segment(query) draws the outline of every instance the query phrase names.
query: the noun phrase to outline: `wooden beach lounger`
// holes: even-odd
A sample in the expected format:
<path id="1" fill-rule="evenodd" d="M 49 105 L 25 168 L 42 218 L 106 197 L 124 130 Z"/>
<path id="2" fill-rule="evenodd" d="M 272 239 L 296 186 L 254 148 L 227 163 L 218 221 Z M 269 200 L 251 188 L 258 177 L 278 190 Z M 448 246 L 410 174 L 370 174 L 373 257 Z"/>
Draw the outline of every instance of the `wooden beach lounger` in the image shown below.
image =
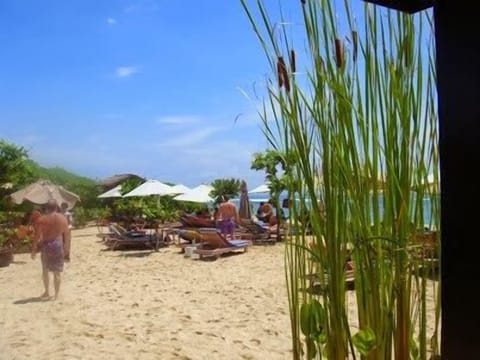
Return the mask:
<path id="1" fill-rule="evenodd" d="M 265 226 L 248 219 L 241 219 L 239 226 L 239 230 L 237 230 L 237 234 L 241 237 L 247 239 L 251 239 L 254 244 L 276 244 L 277 240 L 276 228 L 272 230 L 268 225 Z"/>
<path id="2" fill-rule="evenodd" d="M 140 248 L 142 249 L 147 248 L 153 249 L 156 251 L 164 245 L 163 240 L 158 234 L 148 234 L 144 231 L 123 231 L 122 227 L 112 226 L 113 224 L 109 226 L 111 233 L 107 236 L 104 242 L 108 249 L 113 250 L 117 250 L 123 248 L 132 248 L 136 249 Z"/>
<path id="3" fill-rule="evenodd" d="M 205 257 L 213 257 L 218 258 L 220 255 L 231 252 L 235 252 L 239 250 L 247 251 L 248 247 L 252 245 L 252 242 L 249 240 L 228 240 L 220 233 L 218 229 L 214 228 L 199 228 L 198 231 L 201 236 L 201 242 L 195 250 L 195 253 L 200 255 L 201 259 Z"/>

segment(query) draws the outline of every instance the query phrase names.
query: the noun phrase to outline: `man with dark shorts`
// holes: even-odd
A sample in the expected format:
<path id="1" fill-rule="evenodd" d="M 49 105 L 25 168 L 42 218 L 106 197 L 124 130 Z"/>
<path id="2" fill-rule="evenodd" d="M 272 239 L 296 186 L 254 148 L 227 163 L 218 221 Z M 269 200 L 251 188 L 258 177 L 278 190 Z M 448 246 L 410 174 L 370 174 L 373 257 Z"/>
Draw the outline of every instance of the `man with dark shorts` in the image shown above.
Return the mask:
<path id="1" fill-rule="evenodd" d="M 64 243 L 70 242 L 70 233 L 67 220 L 65 216 L 57 211 L 58 205 L 55 200 L 49 200 L 46 206 L 46 213 L 37 218 L 33 224 L 35 232 L 31 256 L 33 260 L 37 252 L 41 251 L 42 273 L 43 283 L 46 291 L 40 296 L 45 299 L 50 299 L 49 290 L 49 272 L 53 272 L 54 278 L 55 299 L 58 298 L 61 280 L 61 273 L 64 267 Z"/>
<path id="2" fill-rule="evenodd" d="M 224 196 L 223 201 L 220 205 L 218 209 L 217 216 L 217 220 L 221 231 L 228 240 L 229 236 L 232 241 L 234 238 L 234 231 L 236 226 L 236 222 L 238 222 L 238 213 L 235 205 L 229 201 L 228 197 Z"/>

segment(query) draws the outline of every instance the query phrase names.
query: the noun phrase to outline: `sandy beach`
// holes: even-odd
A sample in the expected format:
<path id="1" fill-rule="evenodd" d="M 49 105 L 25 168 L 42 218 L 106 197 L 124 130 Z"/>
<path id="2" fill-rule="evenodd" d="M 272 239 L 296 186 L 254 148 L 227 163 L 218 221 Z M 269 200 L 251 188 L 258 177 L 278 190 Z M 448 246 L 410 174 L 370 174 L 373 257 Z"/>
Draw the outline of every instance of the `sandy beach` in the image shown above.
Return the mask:
<path id="1" fill-rule="evenodd" d="M 72 262 L 66 263 L 60 297 L 57 301 L 40 301 L 36 298 L 43 292 L 40 259 L 31 260 L 30 254 L 15 254 L 14 263 L 0 270 L 0 359 L 258 359 L 291 359 L 291 339 L 283 264 L 283 243 L 272 246 L 254 246 L 246 253 L 222 257 L 215 261 L 202 261 L 185 258 L 174 245 L 157 251 L 105 251 L 97 236 L 97 227 L 72 230 Z"/>
<path id="2" fill-rule="evenodd" d="M 174 244 L 156 252 L 148 250 L 108 251 L 96 235 L 98 231 L 96 227 L 72 230 L 72 262 L 66 263 L 60 297 L 57 301 L 41 301 L 37 298 L 43 291 L 40 259 L 31 260 L 30 254 L 15 254 L 14 263 L 0 270 L 0 356 L 0 360 L 40 359 L 290 359 L 292 355 L 289 315 L 284 273 L 284 244 L 251 246 L 248 252 L 221 257 L 214 261 L 203 261 L 186 258 Z M 347 298 L 352 333 L 358 331 L 355 293 L 348 291 Z M 432 292 L 428 290 L 429 324 L 428 334 L 433 334 L 434 321 L 432 308 L 434 303 Z"/>

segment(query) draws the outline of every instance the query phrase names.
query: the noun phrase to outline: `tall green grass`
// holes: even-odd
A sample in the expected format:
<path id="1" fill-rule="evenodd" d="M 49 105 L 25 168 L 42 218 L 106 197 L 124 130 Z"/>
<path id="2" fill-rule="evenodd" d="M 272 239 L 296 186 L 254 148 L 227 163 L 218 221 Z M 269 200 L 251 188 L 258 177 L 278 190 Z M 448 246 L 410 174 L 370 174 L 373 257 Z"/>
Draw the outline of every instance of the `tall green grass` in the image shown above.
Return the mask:
<path id="1" fill-rule="evenodd" d="M 301 229 L 286 240 L 285 270 L 290 310 L 293 358 L 364 359 L 427 359 L 438 352 L 438 337 L 440 322 L 438 282 L 429 280 L 425 275 L 430 265 L 420 256 L 421 248 L 415 241 L 426 225 L 437 230 L 439 239 L 439 199 L 427 182 L 428 174 L 433 173 L 438 183 L 437 120 L 432 25 L 428 14 L 407 15 L 364 4 L 361 13 L 353 14 L 349 1 L 311 0 L 283 3 L 299 7 L 299 19 L 284 18 L 281 7 L 277 18 L 272 20 L 272 9 L 267 9 L 261 0 L 250 6 L 247 0 L 240 0 L 264 51 L 272 72 L 267 82 L 266 100 L 260 113 L 264 126 L 264 132 L 272 148 L 279 150 L 291 159 L 289 191 L 299 199 L 290 210 L 292 228 Z M 349 292 L 345 279 L 346 265 L 350 260 L 354 267 L 355 289 Z M 308 234 L 304 222 L 297 221 L 304 212 L 309 213 L 313 233 Z M 426 198 L 430 200 L 432 216 L 427 220 L 424 202 Z M 350 311 L 355 302 L 356 312 Z"/>

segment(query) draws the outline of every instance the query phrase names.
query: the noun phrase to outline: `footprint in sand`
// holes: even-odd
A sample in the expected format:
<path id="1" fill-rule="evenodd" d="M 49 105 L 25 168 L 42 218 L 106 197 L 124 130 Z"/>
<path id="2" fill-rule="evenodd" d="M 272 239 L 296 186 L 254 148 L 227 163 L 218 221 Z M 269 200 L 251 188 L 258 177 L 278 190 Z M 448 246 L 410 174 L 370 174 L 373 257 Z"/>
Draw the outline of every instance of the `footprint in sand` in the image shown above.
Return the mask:
<path id="1" fill-rule="evenodd" d="M 217 323 L 221 321 L 223 319 L 210 319 L 212 320 L 207 320 L 207 323 Z"/>
<path id="2" fill-rule="evenodd" d="M 261 341 L 257 339 L 250 339 L 251 342 L 258 346 L 259 345 L 261 344 Z"/>

